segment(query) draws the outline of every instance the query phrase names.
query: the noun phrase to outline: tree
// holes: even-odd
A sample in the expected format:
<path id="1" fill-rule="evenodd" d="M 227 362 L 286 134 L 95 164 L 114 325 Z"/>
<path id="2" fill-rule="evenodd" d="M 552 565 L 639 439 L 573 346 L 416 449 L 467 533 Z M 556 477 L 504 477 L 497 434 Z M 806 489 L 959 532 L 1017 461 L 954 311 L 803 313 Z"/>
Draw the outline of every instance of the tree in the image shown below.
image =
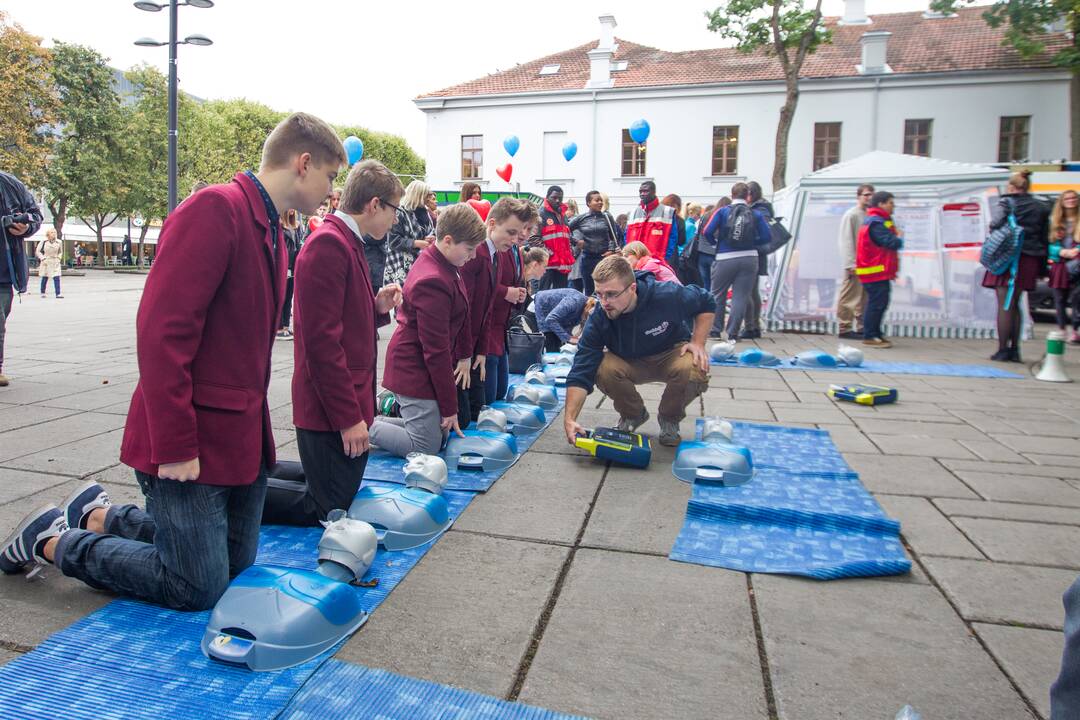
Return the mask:
<path id="1" fill-rule="evenodd" d="M 423 178 L 425 171 L 425 160 L 417 155 L 404 139 L 397 135 L 370 130 L 357 126 L 334 126 L 342 139 L 354 134 L 364 143 L 364 159 L 377 159 L 399 176 L 406 176 L 403 180 L 405 185 L 414 177 Z"/>
<path id="2" fill-rule="evenodd" d="M 53 75 L 60 102 L 58 117 L 60 124 L 60 137 L 48 169 L 47 199 L 59 237 L 68 212 L 75 214 L 96 231 L 100 255 L 104 258 L 103 229 L 114 222 L 124 211 L 128 194 L 126 169 L 132 158 L 129 118 L 122 108 L 113 84 L 113 72 L 98 52 L 85 46 L 58 43 L 53 51 Z"/>
<path id="3" fill-rule="evenodd" d="M 238 170 L 258 169 L 263 145 L 267 136 L 286 115 L 263 104 L 243 99 L 207 101 L 194 110 L 190 128 L 186 128 L 180 138 L 180 153 L 187 175 L 185 179 L 188 184 L 197 181 L 212 183 L 228 183 Z"/>
<path id="4" fill-rule="evenodd" d="M 41 188 L 44 182 L 46 164 L 53 140 L 51 126 L 56 120 L 57 101 L 52 80 L 50 52 L 41 46 L 41 38 L 29 34 L 18 25 L 9 23 L 6 14 L 0 11 L 0 168 L 19 177 L 29 188 Z"/>
<path id="5" fill-rule="evenodd" d="M 709 29 L 720 34 L 723 38 L 735 40 L 740 51 L 748 53 L 762 50 L 778 58 L 785 78 L 786 94 L 777 126 L 774 168 L 772 182 L 774 191 L 779 190 L 786 185 L 787 153 L 788 138 L 799 97 L 799 78 L 805 59 L 821 45 L 831 40 L 831 33 L 822 23 L 821 0 L 816 0 L 813 10 L 805 9 L 802 0 L 729 0 L 725 5 L 706 13 Z"/>
<path id="6" fill-rule="evenodd" d="M 1004 43 L 1013 46 L 1025 59 L 1047 53 L 1048 27 L 1062 21 L 1067 29 L 1069 44 L 1059 48 L 1049 59 L 1056 65 L 1072 72 L 1070 87 L 1071 140 L 1071 159 L 1080 159 L 1080 0 L 996 0 L 982 15 L 991 28 L 1006 26 Z M 972 4 L 975 0 L 932 0 L 931 9 L 943 13 L 953 12 L 960 4 Z"/>

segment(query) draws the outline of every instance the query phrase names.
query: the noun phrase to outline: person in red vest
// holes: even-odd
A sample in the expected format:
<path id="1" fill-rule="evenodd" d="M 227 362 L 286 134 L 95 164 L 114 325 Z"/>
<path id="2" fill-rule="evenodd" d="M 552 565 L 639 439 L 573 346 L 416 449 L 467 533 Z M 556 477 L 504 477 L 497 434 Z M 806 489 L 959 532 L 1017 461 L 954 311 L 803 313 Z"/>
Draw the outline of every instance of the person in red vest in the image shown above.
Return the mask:
<path id="1" fill-rule="evenodd" d="M 563 202 L 563 189 L 558 186 L 552 186 L 547 189 L 546 198 L 539 211 L 539 233 L 531 244 L 535 246 L 545 246 L 549 254 L 548 267 L 540 282 L 540 289 L 564 288 L 568 286 L 568 277 L 575 261 L 571 246 L 571 235 L 566 215 L 567 207 Z"/>
<path id="2" fill-rule="evenodd" d="M 370 428 L 375 415 L 377 349 L 376 328 L 390 323 L 389 312 L 401 302 L 401 287 L 391 282 L 374 292 L 364 251 L 365 241 L 381 242 L 397 219 L 395 208 L 404 192 L 399 179 L 379 161 L 367 160 L 356 164 L 350 172 L 337 209 L 327 214 L 322 225 L 307 239 L 296 260 L 295 360 L 292 381 L 293 413 L 297 444 L 305 478 L 299 482 L 271 477 L 263 512 L 263 524 L 317 526 L 331 510 L 348 508 L 360 485 L 368 458 Z"/>
<path id="3" fill-rule="evenodd" d="M 892 347 L 892 343 L 883 337 L 881 328 L 883 317 L 889 305 L 891 285 L 897 274 L 899 264 L 898 251 L 903 247 L 902 234 L 891 219 L 895 206 L 894 195 L 885 191 L 877 191 L 872 196 L 866 219 L 859 231 L 856 250 L 856 274 L 867 294 L 867 303 L 864 318 L 864 345 L 882 348 Z"/>
<path id="4" fill-rule="evenodd" d="M 662 258 L 670 267 L 677 253 L 678 239 L 678 229 L 675 220 L 675 209 L 660 202 L 657 197 L 655 182 L 646 180 L 639 187 L 640 204 L 635 208 L 628 221 L 624 245 L 637 241 L 645 245 L 653 257 Z"/>
<path id="5" fill-rule="evenodd" d="M 62 573 L 100 589 L 181 610 L 196 611 L 212 608 L 234 578 L 255 561 L 266 486 L 266 468 L 275 463 L 275 447 L 267 398 L 272 350 L 284 300 L 288 265 L 280 218 L 290 207 L 310 215 L 328 195 L 347 154 L 333 128 L 313 115 L 297 112 L 280 122 L 265 141 L 259 172 L 239 172 L 230 183 L 205 187 L 170 214 L 162 228 L 156 259 L 145 285 L 136 320 L 139 381 L 130 403 L 119 460 L 133 468 L 147 500 L 146 512 L 135 505 L 112 505 L 105 490 L 91 480 L 76 488 L 61 508 L 47 505 L 26 518 L 0 549 L 0 570 L 14 574 L 32 562 L 53 562 Z"/>

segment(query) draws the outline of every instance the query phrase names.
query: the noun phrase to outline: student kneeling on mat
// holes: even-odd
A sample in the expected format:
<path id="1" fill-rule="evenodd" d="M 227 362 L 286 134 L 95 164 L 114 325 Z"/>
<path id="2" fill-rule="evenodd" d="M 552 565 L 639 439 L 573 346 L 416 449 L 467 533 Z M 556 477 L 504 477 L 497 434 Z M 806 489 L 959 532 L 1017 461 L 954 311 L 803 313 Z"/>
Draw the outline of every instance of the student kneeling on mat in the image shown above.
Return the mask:
<path id="1" fill-rule="evenodd" d="M 323 224 L 307 239 L 295 263 L 295 361 L 292 383 L 293 413 L 298 449 L 307 482 L 270 479 L 263 514 L 264 524 L 317 525 L 331 510 L 348 508 L 359 488 L 368 459 L 369 433 L 375 414 L 377 347 L 376 328 L 390 323 L 389 312 L 401 303 L 401 290 L 395 283 L 384 285 L 375 296 L 364 251 L 364 238 L 380 243 L 396 221 L 395 208 L 404 192 L 400 182 L 382 163 L 368 159 L 353 166 L 341 196 L 339 208 L 326 215 Z"/>
<path id="2" fill-rule="evenodd" d="M 281 121 L 265 142 L 259 173 L 239 172 L 230 183 L 203 188 L 172 212 L 163 226 L 152 273 L 147 278 L 136 321 L 140 380 L 131 399 L 119 460 L 133 468 L 146 498 L 146 512 L 134 505 L 112 506 L 104 489 L 91 481 L 74 490 L 62 509 L 48 505 L 27 517 L 0 549 L 0 570 L 12 574 L 34 561 L 55 563 L 61 572 L 97 588 L 181 610 L 204 610 L 213 607 L 233 578 L 255 561 L 266 486 L 266 468 L 275 463 L 275 447 L 267 402 L 271 353 L 282 312 L 288 264 L 280 217 L 290 208 L 311 215 L 330 192 L 339 170 L 348 160 L 335 130 L 316 117 L 298 112 Z"/>
<path id="3" fill-rule="evenodd" d="M 396 315 L 398 324 L 387 350 L 383 387 L 395 393 L 400 409 L 401 418 L 379 417 L 370 428 L 371 443 L 395 455 L 403 457 L 412 452 L 435 454 L 441 449 L 445 431 L 461 433 L 458 418 L 458 398 L 455 377 L 455 359 L 471 357 L 471 349 L 465 347 L 466 334 L 462 329 L 469 316 L 466 288 L 457 271 L 475 255 L 477 246 L 486 239 L 486 228 L 476 211 L 468 205 L 458 204 L 442 210 L 437 222 L 435 243 L 422 251 L 410 270 L 403 291 L 403 302 Z"/>
<path id="4" fill-rule="evenodd" d="M 619 255 L 602 259 L 593 272 L 597 297 L 603 312 L 593 312 L 583 328 L 573 366 L 566 380 L 567 389 L 564 428 L 568 442 L 573 445 L 578 434 L 585 430 L 576 420 L 594 384 L 612 399 L 615 410 L 620 414 L 618 429 L 631 432 L 648 420 L 649 415 L 635 385 L 648 382 L 665 382 L 666 386 L 658 407 L 661 445 L 675 446 L 680 442 L 679 423 L 685 416 L 685 407 L 707 389 L 709 361 L 705 343 L 714 318 L 716 300 L 701 288 L 657 281 L 653 275 L 634 271 L 628 261 Z"/>

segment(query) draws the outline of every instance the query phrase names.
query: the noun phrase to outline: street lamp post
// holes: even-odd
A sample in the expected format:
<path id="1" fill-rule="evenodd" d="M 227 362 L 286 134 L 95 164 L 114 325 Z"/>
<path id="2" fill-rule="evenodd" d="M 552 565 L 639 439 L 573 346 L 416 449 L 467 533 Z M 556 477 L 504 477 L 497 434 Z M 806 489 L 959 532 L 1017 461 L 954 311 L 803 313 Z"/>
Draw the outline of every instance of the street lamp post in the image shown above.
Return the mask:
<path id="1" fill-rule="evenodd" d="M 136 45 L 145 47 L 169 46 L 168 111 L 168 210 L 171 214 L 177 204 L 177 169 L 178 107 L 177 49 L 179 44 L 188 44 L 200 46 L 209 46 L 213 42 L 205 36 L 196 34 L 187 36 L 183 41 L 178 41 L 178 9 L 180 5 L 188 5 L 199 8 L 211 8 L 214 4 L 212 0 L 169 0 L 169 42 L 161 42 L 145 37 L 135 41 Z M 158 12 L 167 6 L 147 0 L 139 0 L 133 4 L 138 9 L 151 12 Z"/>

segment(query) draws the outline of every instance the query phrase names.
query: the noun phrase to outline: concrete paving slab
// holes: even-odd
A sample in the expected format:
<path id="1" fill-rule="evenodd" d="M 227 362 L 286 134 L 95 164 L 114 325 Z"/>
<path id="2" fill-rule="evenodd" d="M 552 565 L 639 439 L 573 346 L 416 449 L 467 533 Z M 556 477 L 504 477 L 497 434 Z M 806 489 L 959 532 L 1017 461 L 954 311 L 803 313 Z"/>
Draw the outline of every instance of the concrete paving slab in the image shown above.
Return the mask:
<path id="1" fill-rule="evenodd" d="M 842 426 L 827 424 L 819 424 L 818 428 L 829 432 L 835 446 L 843 453 L 880 453 L 879 449 L 861 432 L 856 428 L 849 426 Z"/>
<path id="2" fill-rule="evenodd" d="M 948 458 L 942 460 L 942 465 L 955 472 L 971 472 L 998 473 L 1052 477 L 1067 479 L 1080 480 L 1080 463 L 1069 466 L 1056 466 L 1013 463 L 993 463 L 981 461 Z"/>
<path id="3" fill-rule="evenodd" d="M 23 653 L 1 648 L 0 649 L 0 665 L 5 665 L 9 662 L 17 658 L 22 656 Z"/>
<path id="4" fill-rule="evenodd" d="M 754 388 L 755 389 L 740 388 L 733 389 L 733 399 L 737 400 L 750 401 L 779 402 L 793 403 L 800 402 L 794 392 L 784 389 L 778 389 L 774 387 L 770 389 Z"/>
<path id="5" fill-rule="evenodd" d="M 96 389 L 42 401 L 37 405 L 74 410 L 92 410 L 122 402 L 130 402 L 136 383 L 132 381 L 123 381 L 102 384 Z"/>
<path id="6" fill-rule="evenodd" d="M 868 438 L 887 455 L 907 455 L 934 458 L 946 458 L 977 459 L 976 455 L 953 439 L 925 436 L 888 435 L 868 434 Z"/>
<path id="7" fill-rule="evenodd" d="M 971 440 L 959 439 L 959 444 L 969 450 L 981 460 L 996 462 L 1026 463 L 1028 459 L 1018 453 L 1014 452 L 998 442 L 993 440 Z"/>
<path id="8" fill-rule="evenodd" d="M 578 551 L 520 695 L 522 702 L 592 717 L 625 720 L 662 718 L 747 720 L 768 717 L 744 574 L 729 571 L 698 568 L 660 558 L 584 549 Z"/>
<path id="9" fill-rule="evenodd" d="M 905 496 L 884 495 L 878 494 L 877 500 L 888 514 L 901 522 L 901 534 L 913 550 L 920 555 L 927 554 L 985 559 L 985 555 L 962 534 L 958 528 L 928 500 L 924 498 Z"/>
<path id="10" fill-rule="evenodd" d="M 12 383 L 7 387 L 0 389 L 0 396 L 6 403 L 23 404 L 30 404 L 58 398 L 76 393 L 94 389 L 100 385 L 100 378 L 96 377 L 73 374 L 61 379 L 55 378 L 43 383 L 44 377 L 25 381 L 13 372 L 8 376 Z"/>
<path id="11" fill-rule="evenodd" d="M 905 704 L 913 704 L 926 718 L 957 719 L 980 717 L 1014 720 L 1030 717 L 1021 699 L 939 593 L 931 587 L 913 584 L 890 584 L 854 580 L 824 583 L 776 576 L 754 575 L 754 586 L 780 719 L 789 720 L 890 717 Z"/>
<path id="12" fill-rule="evenodd" d="M 1057 631 L 974 623 L 973 628 L 989 648 L 991 652 L 1027 698 L 1036 708 L 1043 720 L 1050 717 L 1049 689 L 1059 673 L 1064 642 L 1063 634 Z"/>
<path id="13" fill-rule="evenodd" d="M 1059 466 L 1066 465 L 1073 462 L 1077 462 L 1078 458 L 1066 455 L 1058 455 L 1034 453 L 1024 453 L 1022 457 L 1025 462 L 1029 462 L 1043 466 Z"/>
<path id="14" fill-rule="evenodd" d="M 337 652 L 340 659 L 505 698 L 514 683 L 517 668 L 528 646 L 535 627 L 569 549 L 562 547 L 486 537 L 451 530 L 437 543 L 372 616 L 368 623 Z"/>
<path id="15" fill-rule="evenodd" d="M 0 462 L 28 455 L 49 448 L 55 447 L 114 430 L 124 426 L 124 419 L 114 415 L 90 412 L 84 412 L 41 423 L 36 425 L 6 432 L 0 438 Z"/>
<path id="16" fill-rule="evenodd" d="M 44 468 L 53 473 L 81 477 L 106 469 L 116 464 L 119 458 L 123 429 L 118 429 L 101 435 L 54 447 L 10 460 L 4 461 L 4 467 L 27 469 Z"/>
<path id="17" fill-rule="evenodd" d="M 1056 478 L 1011 473 L 1007 472 L 997 473 L 957 471 L 956 475 L 985 499 L 999 501 L 1080 507 L 1080 490 L 1067 482 Z"/>
<path id="18" fill-rule="evenodd" d="M 518 538 L 543 540 L 571 544 L 576 539 L 605 471 L 604 465 L 587 456 L 571 456 L 526 453 L 490 490 L 474 499 L 454 525 L 456 529 Z"/>
<path id="19" fill-rule="evenodd" d="M 27 406 L 10 404 L 0 406 L 0 439 L 4 433 L 21 428 L 35 425 L 74 414 L 71 410 L 33 405 Z"/>
<path id="20" fill-rule="evenodd" d="M 0 504 L 12 502 L 35 494 L 44 490 L 69 482 L 71 478 L 65 476 L 4 468 L 0 468 Z"/>
<path id="21" fill-rule="evenodd" d="M 646 471 L 612 466 L 608 473 L 581 542 L 587 546 L 668 555 L 682 526 L 691 490 L 690 485 L 673 478 L 668 467 L 654 464 Z"/>
<path id="22" fill-rule="evenodd" d="M 749 401 L 729 400 L 721 398 L 714 398 L 706 394 L 703 398 L 704 406 L 704 416 L 718 415 L 732 420 L 755 421 L 774 421 L 776 417 L 767 403 L 759 401 Z"/>
<path id="23" fill-rule="evenodd" d="M 983 433 L 1016 433 L 1017 429 L 1005 420 L 985 412 L 974 409 L 965 409 L 961 407 L 954 407 L 950 405 L 948 409 L 950 413 Z"/>
<path id="24" fill-rule="evenodd" d="M 897 406 L 897 410 L 902 410 L 905 420 L 881 419 L 880 416 L 869 418 L 857 418 L 855 422 L 861 430 L 869 434 L 880 435 L 917 436 L 922 437 L 975 440 L 987 440 L 986 436 L 974 428 L 964 424 L 936 422 L 918 422 L 910 420 L 908 404 Z"/>
<path id="25" fill-rule="evenodd" d="M 1046 525 L 1039 523 L 994 519 L 957 517 L 952 521 L 993 560 L 1008 562 L 1076 568 L 1080 570 L 1080 556 L 1076 551 L 1080 543 L 1080 527 L 1065 525 Z"/>
<path id="26" fill-rule="evenodd" d="M 1067 524 L 1080 526 L 1080 508 L 1076 508 L 1001 502 L 936 498 L 932 501 L 942 512 L 951 517 L 956 516 L 996 518 L 1002 519 Z"/>
<path id="27" fill-rule="evenodd" d="M 853 421 L 845 414 L 836 408 L 818 407 L 809 407 L 799 404 L 769 403 L 777 419 L 782 423 L 824 423 L 838 425 L 853 425 Z"/>
<path id="28" fill-rule="evenodd" d="M 910 456 L 884 457 L 880 455 L 844 453 L 845 459 L 868 489 L 877 493 L 942 497 L 979 498 L 975 493 L 933 459 Z"/>
<path id="29" fill-rule="evenodd" d="M 1060 630 L 1063 626 L 1064 612 L 1061 598 L 1064 592 L 1077 577 L 1075 570 L 1008 564 L 974 560 L 932 557 L 924 557 L 922 560 L 928 572 L 956 605 L 964 618 L 970 621 L 1023 625 Z"/>
<path id="30" fill-rule="evenodd" d="M 1080 457 L 1080 444 L 1071 439 L 1051 436 L 1039 436 L 1019 435 L 1015 433 L 1009 434 L 997 434 L 991 435 L 996 441 L 1018 452 L 1065 456 Z"/>
<path id="31" fill-rule="evenodd" d="M 90 475 L 85 478 L 86 481 L 92 480 L 98 483 L 108 490 L 114 485 L 125 485 L 139 487 L 134 469 L 121 463 L 117 463 L 110 467 Z"/>

